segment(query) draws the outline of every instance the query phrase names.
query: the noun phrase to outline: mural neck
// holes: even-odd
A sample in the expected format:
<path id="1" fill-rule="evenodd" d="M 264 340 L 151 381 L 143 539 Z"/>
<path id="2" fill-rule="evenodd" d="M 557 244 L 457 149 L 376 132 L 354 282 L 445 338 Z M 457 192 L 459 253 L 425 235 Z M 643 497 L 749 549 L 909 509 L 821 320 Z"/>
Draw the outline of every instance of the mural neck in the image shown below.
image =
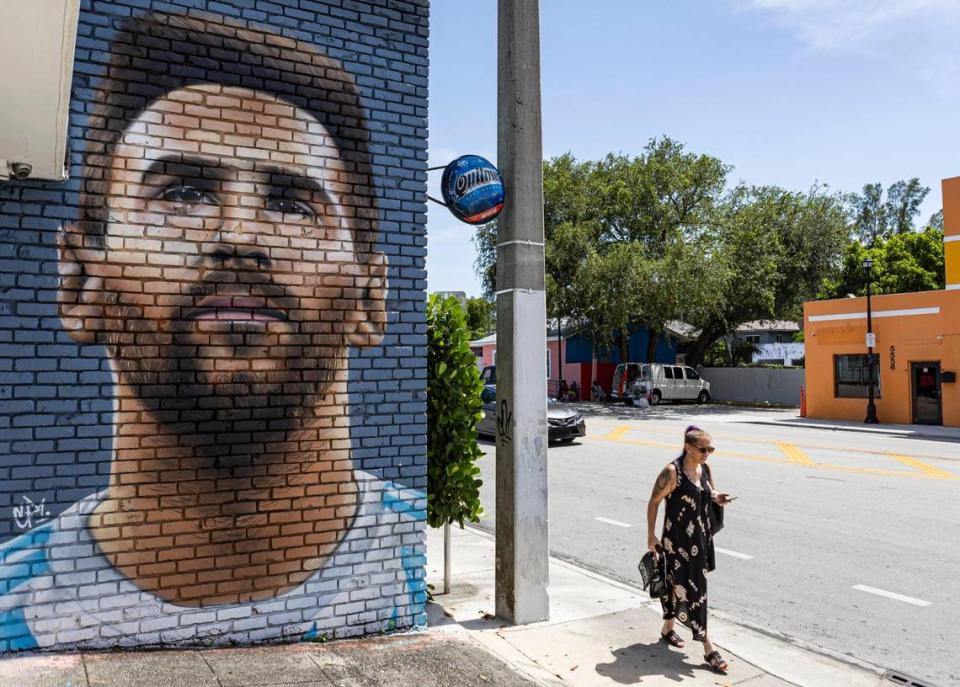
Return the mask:
<path id="1" fill-rule="evenodd" d="M 207 606 L 272 598 L 301 584 L 322 566 L 351 527 L 359 505 L 359 491 L 350 456 L 345 382 L 338 379 L 309 411 L 277 419 L 271 432 L 241 434 L 242 422 L 225 423 L 233 432 L 206 430 L 209 441 L 200 451 L 196 440 L 202 435 L 197 426 L 186 427 L 168 424 L 132 396 L 119 394 L 121 404 L 117 416 L 117 439 L 108 494 L 91 515 L 88 527 L 104 555 L 137 586 L 169 602 L 189 606 Z M 200 578 L 192 570 L 222 569 L 224 579 Z"/>

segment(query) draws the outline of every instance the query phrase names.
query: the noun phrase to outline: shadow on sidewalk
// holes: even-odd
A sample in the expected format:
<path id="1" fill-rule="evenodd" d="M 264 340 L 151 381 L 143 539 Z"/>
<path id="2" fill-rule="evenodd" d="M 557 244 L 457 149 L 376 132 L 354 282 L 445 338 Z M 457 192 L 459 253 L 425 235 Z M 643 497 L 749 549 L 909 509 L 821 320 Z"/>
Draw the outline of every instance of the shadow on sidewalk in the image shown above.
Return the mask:
<path id="1" fill-rule="evenodd" d="M 611 650 L 614 660 L 608 663 L 598 663 L 594 669 L 600 675 L 621 684 L 636 684 L 647 676 L 655 676 L 678 682 L 695 678 L 694 666 L 687 662 L 685 653 L 671 650 L 657 640 L 649 644 L 637 643 L 623 648 Z"/>
<path id="2" fill-rule="evenodd" d="M 677 420 L 682 421 L 694 415 L 708 422 L 711 417 L 721 417 L 740 416 L 754 418 L 782 419 L 795 417 L 799 410 L 794 408 L 772 407 L 715 403 L 704 404 L 690 403 L 668 403 L 645 408 L 636 408 L 626 404 L 585 402 L 575 402 L 564 404 L 581 412 L 588 420 L 592 418 L 625 421 L 662 421 Z"/>

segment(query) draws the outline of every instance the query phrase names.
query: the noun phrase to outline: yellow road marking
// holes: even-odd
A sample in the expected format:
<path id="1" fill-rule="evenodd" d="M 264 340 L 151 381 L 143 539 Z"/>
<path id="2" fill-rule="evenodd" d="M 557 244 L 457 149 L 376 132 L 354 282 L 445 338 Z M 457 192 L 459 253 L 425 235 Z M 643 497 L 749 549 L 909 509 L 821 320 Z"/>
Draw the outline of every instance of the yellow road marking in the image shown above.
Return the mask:
<path id="1" fill-rule="evenodd" d="M 805 449 L 818 449 L 853 454 L 861 454 L 883 456 L 889 456 L 889 452 L 881 449 L 854 448 L 847 446 L 839 446 L 828 444 L 812 443 L 804 442 L 793 446 L 801 447 Z M 747 437 L 729 432 L 721 431 L 713 432 L 713 437 L 722 438 L 728 438 L 742 444 L 771 444 L 780 443 L 765 439 Z M 665 434 L 682 438 L 682 432 L 678 430 L 659 429 L 652 427 L 644 426 L 642 431 L 653 434 Z M 919 453 L 915 457 L 937 460 L 950 460 L 942 456 Z M 631 428 L 617 427 L 623 433 Z"/>
<path id="2" fill-rule="evenodd" d="M 623 438 L 623 435 L 636 428 L 628 426 L 622 426 L 601 437 L 586 437 L 587 440 L 591 439 L 599 441 L 607 441 L 631 445 L 644 446 L 648 446 L 660 448 L 679 448 L 676 443 L 671 443 L 649 440 L 629 439 Z M 717 451 L 716 456 L 733 456 L 745 459 L 750 460 L 783 464 L 789 462 L 775 457 L 766 456 L 729 451 Z"/>
<path id="3" fill-rule="evenodd" d="M 715 455 L 719 457 L 730 457 L 776 464 L 797 465 L 822 470 L 881 476 L 889 476 L 922 479 L 938 479 L 955 480 L 959 477 L 910 457 L 888 454 L 914 469 L 909 471 L 839 465 L 815 462 L 795 445 L 784 442 L 777 442 L 778 449 L 786 455 L 786 459 L 727 450 L 717 451 Z M 650 440 L 627 439 L 623 436 L 636 428 L 629 426 L 620 426 L 602 437 L 584 437 L 589 441 L 606 441 L 623 444 L 664 448 L 676 448 L 676 444 Z"/>
<path id="4" fill-rule="evenodd" d="M 784 442 L 777 442 L 777 446 L 787 457 L 790 462 L 806 467 L 813 467 L 817 465 L 809 456 L 796 446 L 792 444 Z"/>
<path id="5" fill-rule="evenodd" d="M 916 469 L 933 478 L 938 479 L 953 480 L 958 478 L 954 475 L 909 456 L 892 453 L 887 453 L 890 457 L 908 466 Z"/>
<path id="6" fill-rule="evenodd" d="M 620 426 L 607 434 L 604 439 L 612 441 L 616 441 L 620 440 L 622 436 L 626 433 L 631 430 L 631 426 Z"/>

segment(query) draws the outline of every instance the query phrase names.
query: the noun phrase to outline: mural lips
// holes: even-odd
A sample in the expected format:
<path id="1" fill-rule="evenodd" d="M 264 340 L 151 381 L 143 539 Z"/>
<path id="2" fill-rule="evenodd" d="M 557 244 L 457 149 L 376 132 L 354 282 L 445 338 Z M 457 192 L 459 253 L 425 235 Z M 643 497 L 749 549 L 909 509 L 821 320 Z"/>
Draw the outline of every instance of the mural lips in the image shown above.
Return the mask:
<path id="1" fill-rule="evenodd" d="M 496 167 L 483 157 L 476 155 L 465 155 L 455 159 L 444 168 L 441 183 L 441 189 L 444 201 L 450 210 L 458 219 L 469 224 L 482 224 L 492 220 L 504 209 L 505 193 L 502 176 Z"/>

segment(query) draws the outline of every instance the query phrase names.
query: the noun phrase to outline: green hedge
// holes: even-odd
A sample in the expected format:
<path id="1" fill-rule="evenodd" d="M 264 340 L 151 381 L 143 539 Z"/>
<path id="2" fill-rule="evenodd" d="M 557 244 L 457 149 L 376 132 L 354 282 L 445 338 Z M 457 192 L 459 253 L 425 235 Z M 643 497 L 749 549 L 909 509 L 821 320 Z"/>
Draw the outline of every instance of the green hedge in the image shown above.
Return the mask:
<path id="1" fill-rule="evenodd" d="M 474 356 L 469 347 L 469 333 L 465 316 L 457 300 L 452 297 L 443 298 L 435 294 L 429 297 L 427 305 L 428 363 L 427 373 L 428 441 L 427 519 L 431 528 L 456 521 L 462 527 L 465 521 L 477 522 L 482 512 L 479 490 L 482 483 L 476 461 L 482 454 L 477 442 L 476 422 L 482 417 L 481 393 L 483 386 Z"/>

